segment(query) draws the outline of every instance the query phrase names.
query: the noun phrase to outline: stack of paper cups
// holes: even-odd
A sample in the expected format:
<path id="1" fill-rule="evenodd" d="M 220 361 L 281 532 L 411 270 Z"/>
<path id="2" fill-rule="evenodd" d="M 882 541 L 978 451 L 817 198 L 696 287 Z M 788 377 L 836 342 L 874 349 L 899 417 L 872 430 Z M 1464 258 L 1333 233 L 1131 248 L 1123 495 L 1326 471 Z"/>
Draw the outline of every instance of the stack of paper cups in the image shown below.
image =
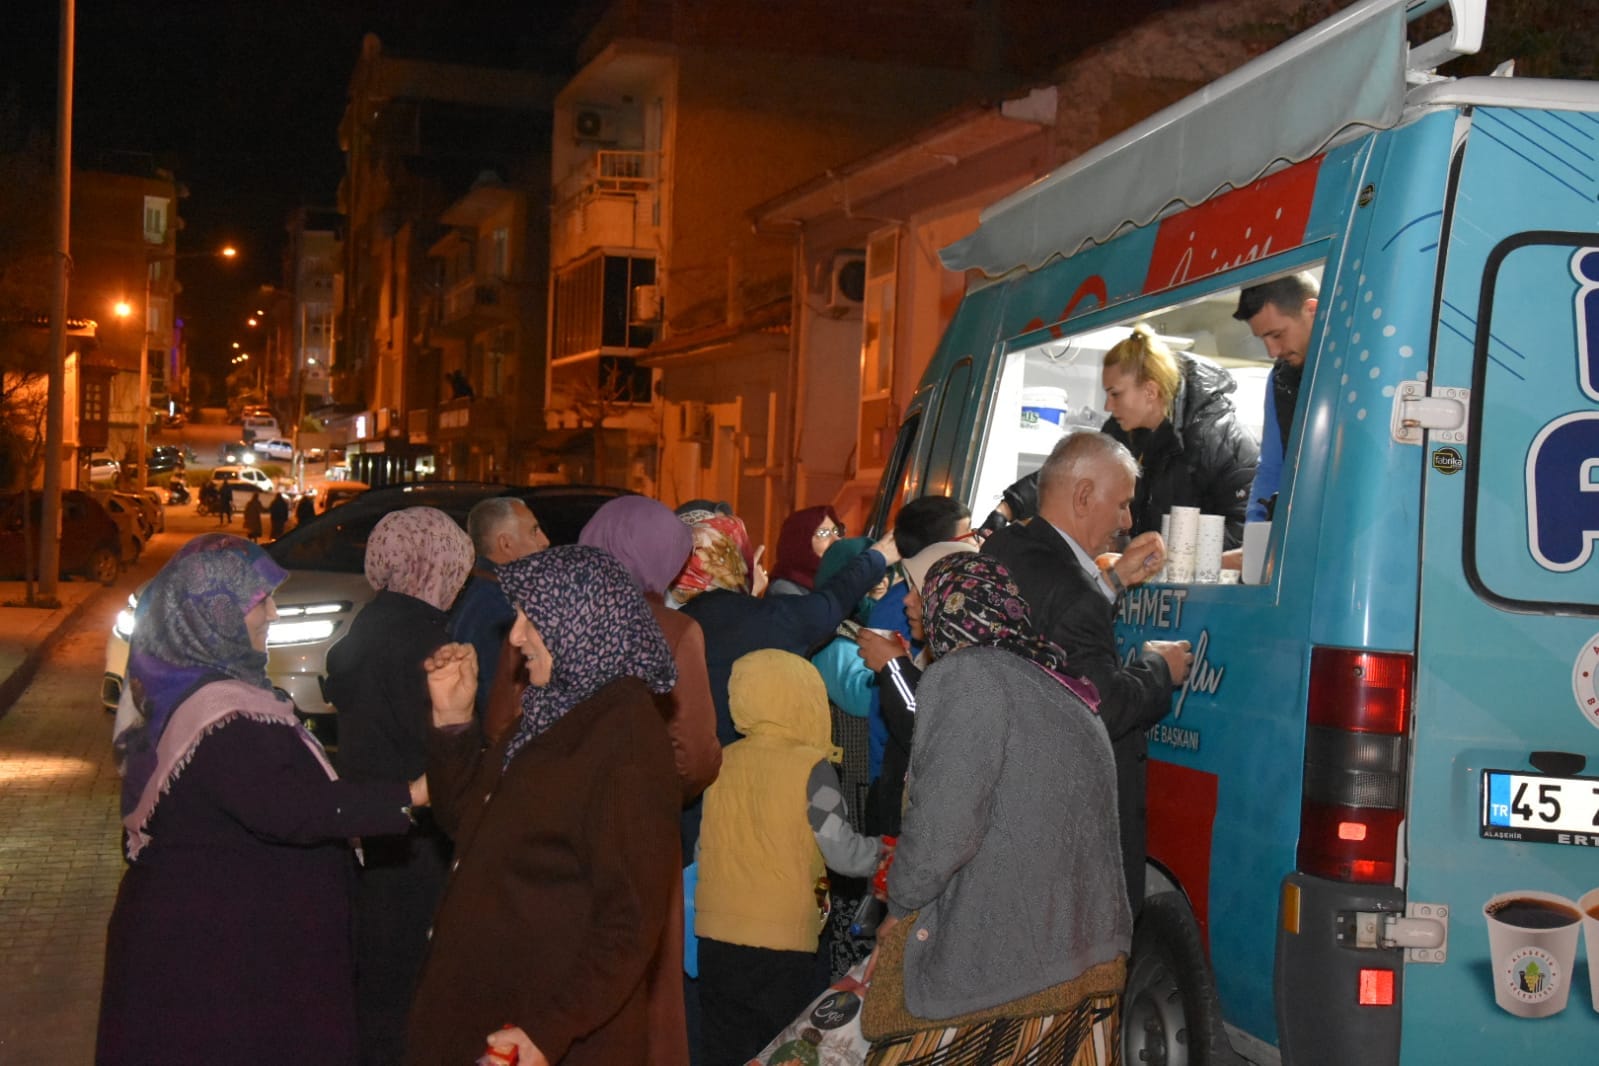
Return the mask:
<path id="1" fill-rule="evenodd" d="M 1162 564 L 1162 568 L 1150 580 L 1154 583 L 1168 583 L 1170 579 L 1170 513 L 1161 515 L 1159 532 L 1163 543 L 1166 547 L 1166 556 Z"/>
<path id="2" fill-rule="evenodd" d="M 1195 575 L 1200 519 L 1199 508 L 1178 506 L 1171 509 L 1169 525 L 1167 575 L 1170 582 L 1180 584 L 1193 582 Z"/>
<path id="3" fill-rule="evenodd" d="M 1221 560 L 1225 536 L 1225 516 L 1204 514 L 1199 517 L 1195 561 L 1195 580 L 1200 583 L 1218 583 L 1220 579 Z"/>

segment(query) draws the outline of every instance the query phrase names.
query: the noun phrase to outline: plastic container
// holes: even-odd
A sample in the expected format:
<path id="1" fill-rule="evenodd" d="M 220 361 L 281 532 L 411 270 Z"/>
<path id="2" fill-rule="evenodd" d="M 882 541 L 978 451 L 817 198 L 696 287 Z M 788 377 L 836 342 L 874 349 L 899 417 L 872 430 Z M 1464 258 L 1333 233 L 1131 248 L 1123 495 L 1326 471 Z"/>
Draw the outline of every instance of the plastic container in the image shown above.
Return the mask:
<path id="1" fill-rule="evenodd" d="M 1029 431 L 1042 430 L 1052 432 L 1058 436 L 1065 428 L 1069 407 L 1068 392 L 1063 388 L 1048 386 L 1030 386 L 1023 389 L 1021 399 L 1021 428 Z"/>

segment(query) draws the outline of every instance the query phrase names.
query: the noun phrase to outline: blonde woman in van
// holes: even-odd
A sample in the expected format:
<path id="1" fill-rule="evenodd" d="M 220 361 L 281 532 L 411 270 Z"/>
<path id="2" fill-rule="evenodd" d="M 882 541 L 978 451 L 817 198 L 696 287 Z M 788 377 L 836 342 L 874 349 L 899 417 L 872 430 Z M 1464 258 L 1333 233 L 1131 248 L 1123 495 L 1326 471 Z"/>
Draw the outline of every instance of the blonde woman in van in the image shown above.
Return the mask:
<path id="1" fill-rule="evenodd" d="M 1141 324 L 1105 354 L 1102 377 L 1109 417 L 1101 430 L 1128 448 L 1141 468 L 1131 507 L 1131 535 L 1159 529 L 1161 518 L 1174 506 L 1195 506 L 1205 513 L 1226 515 L 1226 548 L 1238 548 L 1261 449 L 1238 420 L 1232 397 L 1237 385 L 1223 367 L 1201 356 L 1171 350 L 1148 326 Z M 983 525 L 988 530 L 1030 517 L 1037 511 L 1038 473 L 1034 472 L 1006 489 L 999 509 Z"/>
<path id="2" fill-rule="evenodd" d="M 1129 336 L 1107 351 L 1101 376 L 1109 418 L 1102 431 L 1127 446 L 1142 468 L 1131 509 L 1133 535 L 1160 527 L 1160 518 L 1174 506 L 1197 506 L 1205 513 L 1226 515 L 1226 547 L 1240 546 L 1245 513 L 1259 455 L 1259 448 L 1239 421 L 1231 397 L 1237 385 L 1221 366 L 1200 356 L 1170 350 L 1145 324 L 1138 324 Z"/>

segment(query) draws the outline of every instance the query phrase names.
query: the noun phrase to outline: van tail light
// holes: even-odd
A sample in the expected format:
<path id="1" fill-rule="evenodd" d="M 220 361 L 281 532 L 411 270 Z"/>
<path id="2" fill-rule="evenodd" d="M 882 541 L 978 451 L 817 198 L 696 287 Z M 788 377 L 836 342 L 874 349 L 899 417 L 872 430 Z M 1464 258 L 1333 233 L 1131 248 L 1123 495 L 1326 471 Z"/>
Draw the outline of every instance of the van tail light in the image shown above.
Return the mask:
<path id="1" fill-rule="evenodd" d="M 1407 781 L 1407 745 L 1413 690 L 1413 659 L 1410 655 L 1317 647 L 1312 652 L 1298 866 L 1305 873 L 1337 881 L 1393 884 L 1396 875 L 1400 827 L 1403 820 Z"/>

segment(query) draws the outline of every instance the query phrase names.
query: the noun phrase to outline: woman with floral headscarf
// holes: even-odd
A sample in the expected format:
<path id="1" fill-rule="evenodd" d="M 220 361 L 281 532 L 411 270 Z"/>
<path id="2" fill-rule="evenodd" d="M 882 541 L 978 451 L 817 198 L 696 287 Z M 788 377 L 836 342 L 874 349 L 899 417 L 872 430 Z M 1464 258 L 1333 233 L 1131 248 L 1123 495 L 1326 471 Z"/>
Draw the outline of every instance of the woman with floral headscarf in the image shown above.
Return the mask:
<path id="1" fill-rule="evenodd" d="M 365 549 L 364 572 L 376 595 L 351 622 L 348 634 L 328 652 L 326 694 L 339 712 L 338 768 L 347 779 L 366 781 L 407 780 L 424 772 L 430 712 L 423 661 L 446 641 L 447 611 L 469 574 L 475 556 L 471 539 L 448 514 L 434 508 L 414 507 L 388 513 L 373 526 Z M 357 994 L 363 1062 L 396 1064 L 403 1059 L 406 1016 L 426 949 L 427 932 L 443 890 L 450 856 L 449 840 L 427 816 L 407 835 L 376 842 L 367 848 L 356 905 Z"/>
<path id="2" fill-rule="evenodd" d="M 349 907 L 353 869 L 350 839 L 362 834 L 402 833 L 410 824 L 410 806 L 427 802 L 424 782 L 358 783 L 338 780 L 325 755 L 266 677 L 266 633 L 277 612 L 271 595 L 287 574 L 260 549 L 235 536 L 209 534 L 193 539 L 173 557 L 140 596 L 115 744 L 123 766 L 122 808 L 129 861 L 108 928 L 96 1062 L 110 1064 L 242 1062 L 280 1061 L 288 1048 L 297 1062 L 353 1065 L 357 1057 Z"/>
<path id="3" fill-rule="evenodd" d="M 1042 1063 L 1099 1066 L 1114 1058 L 1132 922 L 1121 871 L 1114 762 L 1093 686 L 1075 676 L 1062 650 L 1033 631 L 1026 603 L 1008 571 L 990 556 L 960 552 L 932 564 L 922 592 L 923 624 L 935 660 L 921 678 L 904 823 L 887 883 L 891 918 L 879 931 L 878 953 L 862 1019 L 874 1066 L 908 1066 L 955 1061 L 980 1064 Z"/>
<path id="4" fill-rule="evenodd" d="M 529 685 L 522 694 L 520 719 L 489 748 L 474 717 L 475 657 L 469 645 L 447 644 L 428 661 L 428 684 L 433 706 L 428 765 L 439 821 L 455 836 L 457 860 L 443 898 L 410 1020 L 407 1061 L 422 1064 L 469 1062 L 483 1050 L 484 1041 L 518 1046 L 521 1064 L 683 1063 L 687 1055 L 682 1021 L 669 1024 L 650 1013 L 663 987 L 680 988 L 681 970 L 671 963 L 669 915 L 681 874 L 676 826 L 681 794 L 670 742 L 652 694 L 670 691 L 677 678 L 671 652 L 637 585 L 613 555 L 578 544 L 552 548 L 501 567 L 500 581 L 517 613 L 509 638 L 525 657 Z"/>

